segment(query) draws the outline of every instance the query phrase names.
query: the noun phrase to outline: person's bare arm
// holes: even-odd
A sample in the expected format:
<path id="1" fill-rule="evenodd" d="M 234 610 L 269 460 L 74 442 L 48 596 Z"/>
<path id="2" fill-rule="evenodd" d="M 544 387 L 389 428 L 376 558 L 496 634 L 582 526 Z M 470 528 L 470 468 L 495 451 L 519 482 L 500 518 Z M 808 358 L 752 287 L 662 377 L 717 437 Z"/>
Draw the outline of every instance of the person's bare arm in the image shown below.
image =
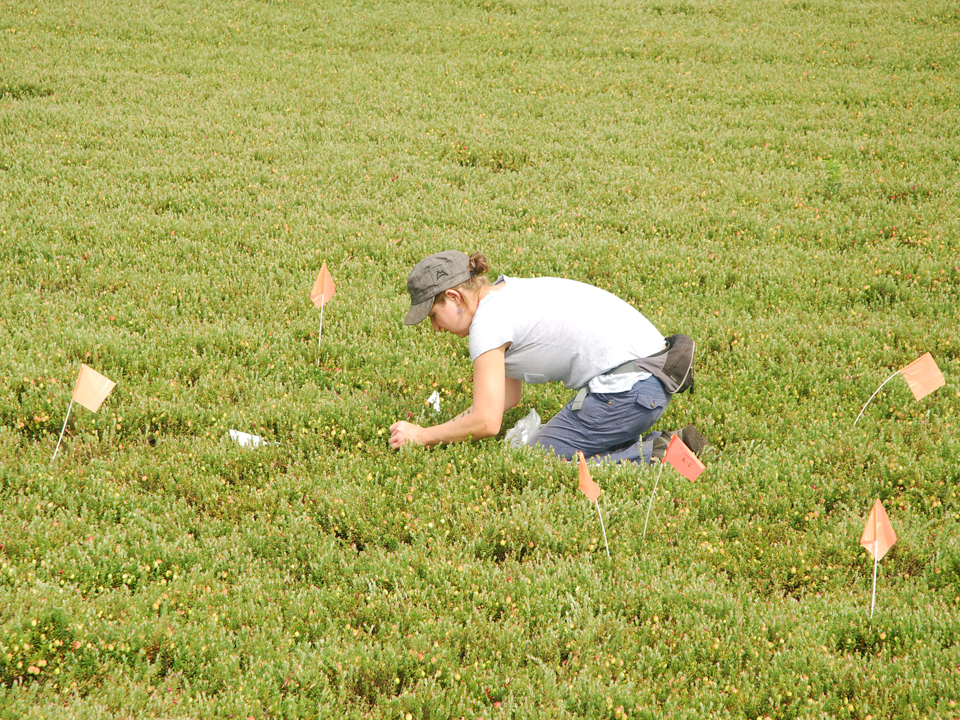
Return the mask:
<path id="1" fill-rule="evenodd" d="M 522 393 L 523 381 L 513 378 L 505 378 L 504 412 L 516 406 L 520 401 Z"/>
<path id="2" fill-rule="evenodd" d="M 514 407 L 519 403 L 522 393 L 522 381 L 511 378 L 505 378 L 504 412 Z M 472 404 L 471 406 L 450 420 L 457 420 L 474 412 Z"/>
<path id="3" fill-rule="evenodd" d="M 505 345 L 478 356 L 474 363 L 474 402 L 472 407 L 445 423 L 425 428 L 402 421 L 391 426 L 390 446 L 398 448 L 408 442 L 430 445 L 462 441 L 471 438 L 476 439 L 496 435 L 500 430 L 504 410 L 515 405 L 519 400 L 521 385 L 519 381 L 508 380 L 504 373 Z"/>

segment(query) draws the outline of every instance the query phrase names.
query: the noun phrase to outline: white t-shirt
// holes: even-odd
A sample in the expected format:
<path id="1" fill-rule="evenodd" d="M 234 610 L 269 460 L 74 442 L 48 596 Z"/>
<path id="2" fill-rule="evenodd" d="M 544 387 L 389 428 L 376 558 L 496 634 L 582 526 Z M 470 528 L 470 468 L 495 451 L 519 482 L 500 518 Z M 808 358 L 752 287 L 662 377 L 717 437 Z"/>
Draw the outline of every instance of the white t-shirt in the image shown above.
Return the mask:
<path id="1" fill-rule="evenodd" d="M 492 349 L 511 343 L 505 354 L 505 376 L 533 383 L 560 381 L 573 390 L 589 384 L 590 392 L 621 392 L 629 389 L 638 380 L 648 377 L 648 372 L 605 376 L 601 374 L 633 359 L 648 357 L 664 348 L 664 337 L 640 312 L 615 295 L 596 287 L 568 279 L 552 278 L 521 279 L 500 276 L 501 289 L 491 291 L 479 304 L 470 328 L 469 343 L 472 360 Z"/>

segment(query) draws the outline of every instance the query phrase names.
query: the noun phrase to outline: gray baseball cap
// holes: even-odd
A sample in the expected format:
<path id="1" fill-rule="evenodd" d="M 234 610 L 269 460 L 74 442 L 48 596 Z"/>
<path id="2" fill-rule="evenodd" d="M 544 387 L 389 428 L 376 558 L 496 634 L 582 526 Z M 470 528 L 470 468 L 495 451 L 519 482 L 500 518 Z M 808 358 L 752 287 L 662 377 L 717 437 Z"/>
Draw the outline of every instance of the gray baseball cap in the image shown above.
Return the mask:
<path id="1" fill-rule="evenodd" d="M 411 298 L 411 306 L 404 320 L 406 325 L 414 325 L 426 319 L 430 312 L 437 295 L 466 281 L 473 276 L 469 268 L 469 258 L 465 253 L 455 250 L 449 250 L 431 255 L 419 262 L 412 270 L 407 281 L 407 288 Z"/>

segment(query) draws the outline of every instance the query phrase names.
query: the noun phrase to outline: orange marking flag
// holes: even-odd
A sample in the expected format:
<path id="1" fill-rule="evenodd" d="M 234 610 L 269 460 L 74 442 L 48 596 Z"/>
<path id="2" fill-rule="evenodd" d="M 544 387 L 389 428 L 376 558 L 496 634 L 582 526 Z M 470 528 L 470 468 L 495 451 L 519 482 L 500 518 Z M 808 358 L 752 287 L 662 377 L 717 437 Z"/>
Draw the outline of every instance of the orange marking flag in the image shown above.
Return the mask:
<path id="1" fill-rule="evenodd" d="M 334 283 L 331 275 L 327 268 L 326 263 L 324 262 L 310 294 L 310 298 L 317 308 L 322 308 L 334 295 L 336 291 Z"/>
<path id="2" fill-rule="evenodd" d="M 918 401 L 935 390 L 945 385 L 945 378 L 930 353 L 928 352 L 904 368 L 900 372 L 904 377 L 915 397 Z"/>
<path id="3" fill-rule="evenodd" d="M 582 452 L 578 452 L 579 462 L 579 490 L 592 501 L 596 502 L 602 491 L 600 487 L 592 480 Z"/>
<path id="4" fill-rule="evenodd" d="M 72 399 L 95 413 L 115 386 L 115 383 L 85 364 L 81 364 Z"/>
<path id="5" fill-rule="evenodd" d="M 684 476 L 691 481 L 695 481 L 706 468 L 699 459 L 680 438 L 677 434 L 673 434 L 664 457 L 664 462 L 668 462 Z"/>
<path id="6" fill-rule="evenodd" d="M 897 541 L 897 536 L 893 530 L 886 512 L 878 498 L 871 510 L 861 538 L 860 543 L 878 562 Z"/>

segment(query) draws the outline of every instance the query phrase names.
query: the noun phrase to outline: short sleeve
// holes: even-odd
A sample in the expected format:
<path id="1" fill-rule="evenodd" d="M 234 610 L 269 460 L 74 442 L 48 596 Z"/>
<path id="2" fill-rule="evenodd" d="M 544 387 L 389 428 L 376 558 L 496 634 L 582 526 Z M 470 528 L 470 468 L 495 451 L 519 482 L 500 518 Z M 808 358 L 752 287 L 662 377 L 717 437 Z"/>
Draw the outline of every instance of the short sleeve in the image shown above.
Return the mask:
<path id="1" fill-rule="evenodd" d="M 490 350 L 500 347 L 509 342 L 513 342 L 513 327 L 509 320 L 509 313 L 505 311 L 507 303 L 501 302 L 507 298 L 495 297 L 491 293 L 481 304 L 477 311 L 471 324 L 469 343 L 471 361 L 475 361 L 479 356 Z"/>

